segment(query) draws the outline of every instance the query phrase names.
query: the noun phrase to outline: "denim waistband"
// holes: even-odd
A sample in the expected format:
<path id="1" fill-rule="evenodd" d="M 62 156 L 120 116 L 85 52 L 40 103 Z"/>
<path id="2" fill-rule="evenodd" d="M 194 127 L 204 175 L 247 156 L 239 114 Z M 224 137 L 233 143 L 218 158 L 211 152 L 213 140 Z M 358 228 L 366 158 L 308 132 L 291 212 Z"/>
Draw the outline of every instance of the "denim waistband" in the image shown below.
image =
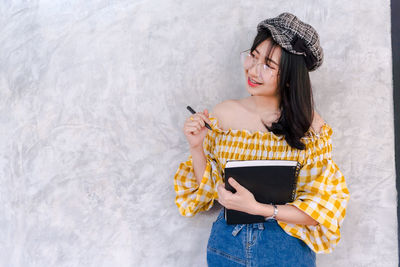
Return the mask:
<path id="1" fill-rule="evenodd" d="M 264 230 L 264 223 L 252 223 L 254 224 L 237 224 L 234 228 L 232 232 L 232 235 L 235 236 L 242 230 L 242 228 L 246 226 L 247 225 L 248 225 L 248 227 L 254 228 L 258 228 L 260 230 Z"/>

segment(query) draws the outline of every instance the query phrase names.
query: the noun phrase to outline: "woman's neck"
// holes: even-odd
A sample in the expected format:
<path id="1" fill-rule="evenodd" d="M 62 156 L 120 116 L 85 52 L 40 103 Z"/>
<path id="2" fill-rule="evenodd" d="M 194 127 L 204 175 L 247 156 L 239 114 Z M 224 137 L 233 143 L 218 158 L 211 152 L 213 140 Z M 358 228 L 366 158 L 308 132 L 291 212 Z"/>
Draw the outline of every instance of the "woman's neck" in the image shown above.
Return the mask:
<path id="1" fill-rule="evenodd" d="M 254 112 L 262 116 L 262 114 L 274 112 L 280 112 L 280 110 L 279 106 L 280 102 L 279 98 L 275 97 L 261 96 L 254 96 L 254 95 L 249 97 L 253 104 Z"/>

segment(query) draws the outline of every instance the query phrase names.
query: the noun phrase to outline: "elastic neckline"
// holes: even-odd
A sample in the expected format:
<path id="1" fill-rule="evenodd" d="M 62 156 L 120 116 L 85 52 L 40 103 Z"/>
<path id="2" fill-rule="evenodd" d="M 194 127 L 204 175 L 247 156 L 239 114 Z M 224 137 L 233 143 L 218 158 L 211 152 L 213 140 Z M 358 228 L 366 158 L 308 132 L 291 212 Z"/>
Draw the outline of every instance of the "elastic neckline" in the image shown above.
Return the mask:
<path id="1" fill-rule="evenodd" d="M 268 131 L 265 132 L 261 131 L 256 131 L 252 132 L 246 129 L 234 129 L 230 128 L 226 130 L 224 130 L 219 126 L 219 122 L 217 118 L 214 116 L 210 114 L 209 119 L 212 123 L 212 127 L 214 131 L 227 135 L 231 134 L 235 136 L 238 132 L 242 133 L 246 136 L 252 138 L 256 136 L 260 136 L 265 137 L 263 136 L 268 136 L 273 139 L 280 140 L 284 139 L 284 135 L 277 135 L 272 132 Z M 317 138 L 317 139 L 321 137 L 330 136 L 332 132 L 332 128 L 330 126 L 327 122 L 323 122 L 325 123 L 321 126 L 320 133 L 318 134 L 312 130 L 311 126 L 310 129 L 302 138 L 308 139 L 311 138 Z"/>

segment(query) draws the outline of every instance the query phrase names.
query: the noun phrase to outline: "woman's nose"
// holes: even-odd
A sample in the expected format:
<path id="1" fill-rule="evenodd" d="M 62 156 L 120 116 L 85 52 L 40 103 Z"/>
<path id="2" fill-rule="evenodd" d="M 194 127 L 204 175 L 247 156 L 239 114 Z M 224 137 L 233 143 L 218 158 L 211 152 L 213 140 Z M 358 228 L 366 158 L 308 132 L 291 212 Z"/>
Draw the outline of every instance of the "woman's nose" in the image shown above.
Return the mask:
<path id="1" fill-rule="evenodd" d="M 257 79 L 262 79 L 261 78 L 259 75 L 258 69 L 257 67 L 258 65 L 256 64 L 252 66 L 248 69 L 249 74 L 253 77 L 257 77 Z M 260 81 L 262 80 L 258 80 Z"/>

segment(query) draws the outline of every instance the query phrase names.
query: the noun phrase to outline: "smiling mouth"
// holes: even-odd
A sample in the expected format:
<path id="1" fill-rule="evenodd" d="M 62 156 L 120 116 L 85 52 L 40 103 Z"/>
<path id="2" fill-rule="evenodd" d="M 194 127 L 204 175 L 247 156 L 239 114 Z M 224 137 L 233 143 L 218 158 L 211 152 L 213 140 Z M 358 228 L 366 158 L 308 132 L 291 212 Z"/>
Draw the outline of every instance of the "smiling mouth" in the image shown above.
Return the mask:
<path id="1" fill-rule="evenodd" d="M 249 77 L 248 78 L 248 84 L 251 86 L 256 86 L 262 84 L 260 83 L 259 83 L 253 80 Z"/>

